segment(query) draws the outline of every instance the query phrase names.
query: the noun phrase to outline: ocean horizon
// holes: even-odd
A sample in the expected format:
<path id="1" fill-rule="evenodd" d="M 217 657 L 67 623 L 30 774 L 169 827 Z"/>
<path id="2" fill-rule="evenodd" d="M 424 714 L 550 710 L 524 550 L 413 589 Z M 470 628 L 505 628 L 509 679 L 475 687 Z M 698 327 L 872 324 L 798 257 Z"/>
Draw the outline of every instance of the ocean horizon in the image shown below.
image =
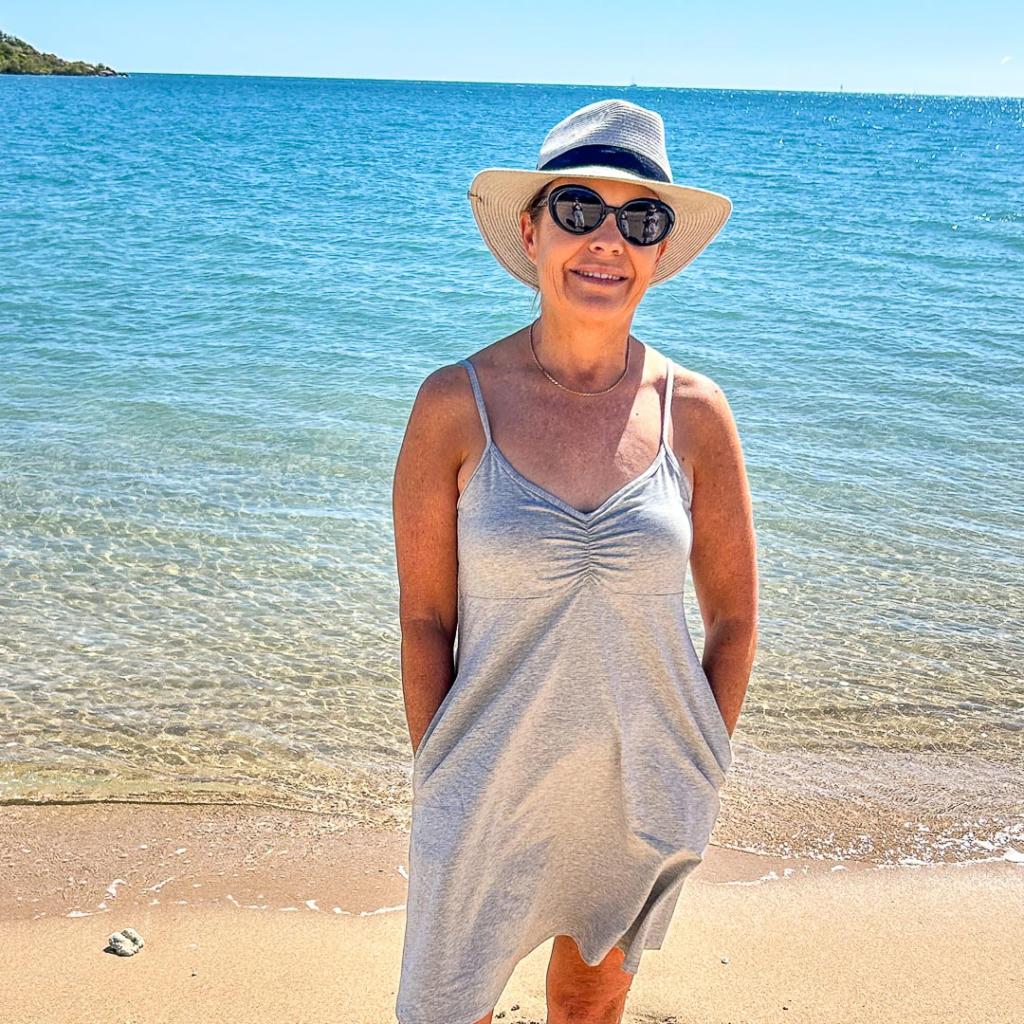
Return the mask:
<path id="1" fill-rule="evenodd" d="M 881 91 L 837 89 L 785 89 L 765 87 L 758 88 L 723 86 L 660 86 L 633 82 L 622 84 L 491 81 L 487 80 L 364 78 L 358 77 L 262 74 L 233 74 L 217 72 L 174 72 L 124 71 L 124 75 L 142 77 L 259 80 L 264 79 L 286 81 L 331 82 L 375 85 L 427 85 L 480 86 L 608 90 L 612 93 L 626 94 L 634 90 L 745 93 L 780 95 L 794 94 L 816 96 L 846 96 L 967 100 L 1024 100 L 1024 94 L 984 94 L 934 93 L 910 91 Z"/>
<path id="2" fill-rule="evenodd" d="M 741 433 L 754 507 L 761 590 L 760 643 L 714 841 L 746 850 L 906 863 L 1003 858 L 1024 849 L 1024 508 L 1020 480 L 1024 410 L 1024 99 L 893 94 L 128 73 L 131 78 L 1 78 L 0 102 L 8 142 L 0 169 L 0 545 L 4 554 L 0 595 L 0 804 L 98 801 L 221 802 L 297 808 L 382 828 L 409 825 L 411 751 L 402 702 L 390 483 L 407 416 L 422 378 L 530 322 L 534 295 L 498 267 L 479 237 L 464 192 L 480 168 L 532 166 L 546 129 L 575 108 L 608 96 L 633 98 L 664 116 L 675 180 L 729 195 L 734 213 L 712 245 L 676 278 L 651 290 L 633 322 L 638 339 L 716 381 L 726 393 Z M 687 612 L 701 651 L 700 614 L 688 579 Z"/>

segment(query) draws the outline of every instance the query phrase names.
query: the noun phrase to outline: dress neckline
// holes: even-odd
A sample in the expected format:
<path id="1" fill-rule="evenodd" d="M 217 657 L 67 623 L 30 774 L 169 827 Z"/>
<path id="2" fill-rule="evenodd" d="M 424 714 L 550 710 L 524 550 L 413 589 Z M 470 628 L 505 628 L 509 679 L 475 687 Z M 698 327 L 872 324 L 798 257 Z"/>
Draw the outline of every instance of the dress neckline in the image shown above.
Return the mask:
<path id="1" fill-rule="evenodd" d="M 512 480 L 550 505 L 568 514 L 585 526 L 606 512 L 631 491 L 654 475 L 665 462 L 673 466 L 685 487 L 687 508 L 691 499 L 691 489 L 689 482 L 668 442 L 668 434 L 673 382 L 673 368 L 671 360 L 667 360 L 667 373 L 662 408 L 660 439 L 658 450 L 652 462 L 642 471 L 611 494 L 594 509 L 585 511 L 575 507 L 519 472 L 505 456 L 493 439 L 476 369 L 468 358 L 458 360 L 468 371 L 486 440 L 485 449 L 459 497 L 457 505 L 461 506 L 463 497 L 479 474 L 479 469 L 490 454 Z"/>
<path id="2" fill-rule="evenodd" d="M 485 451 L 481 457 L 481 461 L 491 452 L 506 473 L 516 482 L 539 497 L 583 522 L 589 522 L 608 510 L 635 487 L 644 482 L 658 470 L 664 460 L 669 450 L 663 439 L 653 461 L 639 474 L 624 484 L 593 509 L 588 512 L 577 508 L 523 475 L 509 461 L 494 442 L 490 440 Z"/>

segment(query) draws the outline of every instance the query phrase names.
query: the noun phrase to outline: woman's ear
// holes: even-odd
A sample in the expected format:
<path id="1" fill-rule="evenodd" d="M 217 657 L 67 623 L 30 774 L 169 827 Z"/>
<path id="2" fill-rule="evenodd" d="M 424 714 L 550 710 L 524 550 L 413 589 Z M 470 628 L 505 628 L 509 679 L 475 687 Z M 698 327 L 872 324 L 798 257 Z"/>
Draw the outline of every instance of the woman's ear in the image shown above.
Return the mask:
<path id="1" fill-rule="evenodd" d="M 536 226 L 528 210 L 520 213 L 521 238 L 524 250 L 531 262 L 536 263 L 536 248 L 537 244 L 536 235 Z"/>
<path id="2" fill-rule="evenodd" d="M 655 271 L 659 264 L 662 257 L 667 249 L 668 243 L 667 239 L 660 243 L 657 257 L 655 261 Z"/>

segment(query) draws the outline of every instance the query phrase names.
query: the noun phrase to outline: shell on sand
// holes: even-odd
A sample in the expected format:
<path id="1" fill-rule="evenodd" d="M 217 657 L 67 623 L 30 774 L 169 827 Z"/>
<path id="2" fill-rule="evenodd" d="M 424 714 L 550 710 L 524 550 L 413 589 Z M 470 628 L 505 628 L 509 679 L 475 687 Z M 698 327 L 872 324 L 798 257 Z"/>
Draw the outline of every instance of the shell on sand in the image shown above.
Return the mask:
<path id="1" fill-rule="evenodd" d="M 118 956 L 129 956 L 134 955 L 139 948 L 134 944 L 120 932 L 115 932 L 110 936 L 108 942 L 109 946 Z"/>
<path id="2" fill-rule="evenodd" d="M 131 956 L 140 950 L 145 944 L 141 935 L 134 928 L 126 928 L 121 932 L 115 932 L 108 938 L 109 948 L 119 956 Z"/>

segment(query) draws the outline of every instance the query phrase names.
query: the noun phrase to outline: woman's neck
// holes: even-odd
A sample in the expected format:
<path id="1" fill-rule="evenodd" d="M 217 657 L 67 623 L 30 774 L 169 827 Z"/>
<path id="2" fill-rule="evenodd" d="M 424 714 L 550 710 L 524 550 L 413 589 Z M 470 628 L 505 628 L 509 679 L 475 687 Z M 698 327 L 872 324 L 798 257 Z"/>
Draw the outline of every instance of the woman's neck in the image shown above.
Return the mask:
<path id="1" fill-rule="evenodd" d="M 536 355 L 545 370 L 566 386 L 584 390 L 599 390 L 614 383 L 622 375 L 630 329 L 631 318 L 615 321 L 587 323 L 574 319 L 562 318 L 543 311 L 533 327 L 533 344 Z"/>

